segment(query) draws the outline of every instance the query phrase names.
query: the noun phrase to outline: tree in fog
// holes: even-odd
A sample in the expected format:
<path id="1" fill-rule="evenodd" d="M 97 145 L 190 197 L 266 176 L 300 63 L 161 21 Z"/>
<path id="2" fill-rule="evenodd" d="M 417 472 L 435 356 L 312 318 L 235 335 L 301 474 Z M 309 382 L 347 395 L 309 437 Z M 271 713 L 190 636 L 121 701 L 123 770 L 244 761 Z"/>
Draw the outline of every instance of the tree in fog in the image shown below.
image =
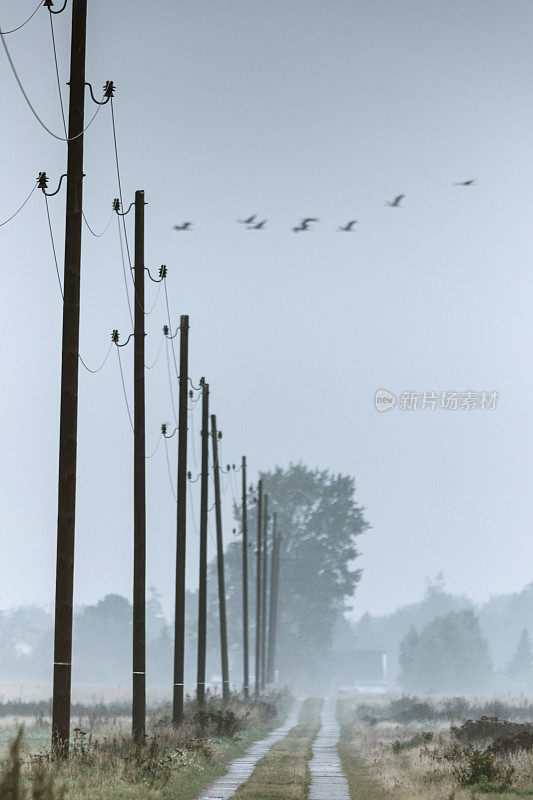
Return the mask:
<path id="1" fill-rule="evenodd" d="M 356 538 L 369 527 L 363 516 L 364 509 L 355 502 L 355 478 L 314 469 L 298 464 L 261 474 L 264 490 L 269 496 L 269 515 L 277 513 L 279 530 L 282 536 L 277 667 L 280 671 L 280 679 L 294 685 L 298 683 L 309 686 L 327 683 L 329 676 L 327 664 L 336 622 L 344 610 L 346 599 L 352 596 L 361 574 L 353 565 L 357 557 Z M 226 557 L 226 577 L 230 644 L 236 669 L 241 671 L 242 615 L 242 545 L 240 539 L 229 546 Z M 249 511 L 249 525 L 250 619 L 252 631 L 252 654 L 255 616 L 255 549 L 258 507 L 251 501 Z M 217 618 L 216 599 L 211 589 L 211 619 Z M 240 509 L 236 507 L 236 517 L 240 533 Z M 212 588 L 216 580 L 213 573 L 210 583 Z"/>
<path id="2" fill-rule="evenodd" d="M 450 612 L 473 607 L 472 601 L 463 595 L 453 595 L 446 590 L 444 576 L 440 572 L 435 578 L 428 580 L 424 596 L 421 601 L 402 606 L 390 614 L 379 616 L 373 616 L 367 613 L 353 625 L 353 637 L 360 649 L 382 649 L 387 651 L 391 674 L 396 675 L 399 669 L 400 644 L 411 629 L 419 630 L 436 617 L 444 615 Z"/>
<path id="3" fill-rule="evenodd" d="M 520 680 L 530 680 L 533 675 L 533 658 L 530 639 L 528 629 L 524 627 L 522 631 L 513 656 L 508 665 L 506 670 L 509 677 Z"/>
<path id="4" fill-rule="evenodd" d="M 126 685 L 131 673 L 132 623 L 132 606 L 128 599 L 118 594 L 108 594 L 96 604 L 85 607 L 74 619 L 73 666 L 73 673 L 79 682 L 99 684 L 113 683 Z"/>
<path id="5" fill-rule="evenodd" d="M 417 633 L 413 628 L 402 641 L 400 647 L 401 672 L 399 678 L 404 688 L 410 691 L 432 692 L 460 692 L 477 691 L 486 686 L 491 674 L 491 666 L 488 645 L 481 632 L 478 619 L 472 610 L 465 609 L 442 616 L 436 617 Z"/>

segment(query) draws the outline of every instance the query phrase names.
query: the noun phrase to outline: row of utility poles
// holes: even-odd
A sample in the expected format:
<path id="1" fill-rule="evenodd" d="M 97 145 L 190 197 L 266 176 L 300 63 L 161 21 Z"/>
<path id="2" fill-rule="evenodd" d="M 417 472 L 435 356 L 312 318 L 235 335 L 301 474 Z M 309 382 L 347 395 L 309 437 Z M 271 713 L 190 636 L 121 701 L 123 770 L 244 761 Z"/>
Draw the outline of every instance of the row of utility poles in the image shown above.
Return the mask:
<path id="1" fill-rule="evenodd" d="M 54 751 L 61 756 L 68 753 L 70 726 L 77 438 L 82 211 L 84 120 L 86 28 L 87 0 L 72 0 L 72 21 L 65 247 L 58 498 L 58 511 L 52 731 Z M 132 730 L 136 741 L 144 742 L 146 721 L 146 524 L 145 409 L 145 333 L 144 190 L 135 192 L 134 290 L 134 515 Z M 215 415 L 211 415 L 209 432 L 209 386 L 202 377 L 201 481 L 197 699 L 201 706 L 205 704 L 207 605 L 207 535 L 209 456 L 209 436 L 211 436 L 214 480 L 223 700 L 227 701 L 230 693 L 221 505 L 218 443 L 220 436 Z M 188 315 L 180 318 L 180 346 L 178 436 L 177 517 L 173 722 L 178 726 L 184 717 L 185 598 L 187 459 L 187 427 L 189 390 L 188 349 Z M 256 697 L 274 679 L 280 559 L 280 538 L 274 513 L 270 574 L 270 589 L 268 593 L 268 498 L 259 480 L 257 504 L 257 588 L 255 689 Z M 242 459 L 242 492 L 243 694 L 249 697 L 249 639 L 248 550 L 246 460 Z M 114 209 L 123 215 L 127 213 L 117 202 Z M 118 332 L 113 333 L 114 342 L 118 345 Z M 165 280 L 166 270 L 159 274 Z"/>
<path id="2" fill-rule="evenodd" d="M 277 645 L 281 537 L 277 523 L 277 513 L 273 514 L 272 546 L 269 545 L 269 496 L 264 491 L 263 482 L 261 478 L 258 483 L 257 504 L 256 582 L 255 659 L 255 682 L 254 693 L 256 698 L 268 683 L 273 683 L 275 678 L 275 656 Z M 243 537 L 243 586 L 246 585 L 245 571 L 244 534 Z M 243 603 L 243 615 L 247 620 L 247 603 Z M 268 566 L 269 551 L 271 551 L 270 574 Z M 245 492 L 243 488 L 243 510 L 245 507 Z M 246 676 L 248 667 L 245 662 L 244 672 Z M 243 531 L 245 525 L 243 512 Z"/>

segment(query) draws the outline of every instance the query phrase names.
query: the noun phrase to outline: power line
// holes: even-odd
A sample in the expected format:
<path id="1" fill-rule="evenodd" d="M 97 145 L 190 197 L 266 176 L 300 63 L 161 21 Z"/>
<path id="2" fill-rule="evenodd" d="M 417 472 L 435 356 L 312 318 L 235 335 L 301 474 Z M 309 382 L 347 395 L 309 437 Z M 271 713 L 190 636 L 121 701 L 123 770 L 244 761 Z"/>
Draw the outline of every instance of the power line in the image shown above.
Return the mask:
<path id="1" fill-rule="evenodd" d="M 61 88 L 58 64 L 53 23 L 53 17 L 51 13 L 49 13 L 51 35 L 53 50 L 55 68 L 60 105 L 65 137 L 68 140 L 68 135 Z"/>
<path id="2" fill-rule="evenodd" d="M 157 304 L 160 294 L 161 288 L 161 284 L 159 284 L 157 290 L 156 296 L 153 304 L 150 310 L 148 311 L 147 312 L 144 308 L 143 311 L 146 316 L 147 316 L 151 314 L 154 310 Z"/>
<path id="3" fill-rule="evenodd" d="M 104 367 L 108 360 L 113 344 L 113 342 L 110 342 L 106 355 L 104 359 L 99 367 L 95 369 L 90 368 L 85 362 L 81 355 L 78 352 L 78 356 L 81 363 L 87 371 L 93 374 L 98 373 Z"/>
<path id="4" fill-rule="evenodd" d="M 123 203 L 122 186 L 120 172 L 117 140 L 113 98 L 111 96 L 111 112 L 115 159 L 116 165 L 119 196 L 122 210 L 124 207 Z M 130 269 L 130 277 L 132 266 L 127 235 L 127 231 L 124 216 L 122 217 L 126 247 Z"/>
<path id="5" fill-rule="evenodd" d="M 43 5 L 42 0 L 40 1 L 37 7 L 27 19 L 22 24 L 15 28 L 7 31 L 1 31 L 5 35 L 11 34 L 19 30 L 25 26 L 35 15 L 39 9 Z"/>
<path id="6" fill-rule="evenodd" d="M 196 513 L 193 495 L 191 483 L 192 482 L 188 481 L 189 497 L 191 505 L 192 513 L 191 515 L 193 524 L 193 528 L 197 536 L 199 536 L 199 531 L 196 522 Z"/>
<path id="7" fill-rule="evenodd" d="M 163 437 L 161 434 L 158 438 L 156 445 L 154 449 L 150 455 L 144 457 L 147 461 L 148 460 L 152 458 L 156 453 L 159 448 L 161 441 Z"/>
<path id="8" fill-rule="evenodd" d="M 47 215 L 48 226 L 49 230 L 55 266 L 60 292 L 63 300 L 64 300 L 64 296 L 58 263 L 49 210 L 48 199 L 47 195 L 43 192 L 45 200 Z M 78 353 L 78 357 L 83 367 L 90 373 L 95 374 L 101 371 L 107 362 L 110 354 L 113 342 L 111 342 L 109 346 L 105 357 L 99 367 L 92 369 L 86 363 L 80 353 Z"/>
<path id="9" fill-rule="evenodd" d="M 145 364 L 145 368 L 150 370 L 151 369 L 155 366 L 159 359 L 162 349 L 163 342 L 165 338 L 162 334 L 161 338 L 155 359 L 154 360 L 151 365 L 149 365 Z"/>
<path id="10" fill-rule="evenodd" d="M 110 226 L 113 218 L 114 213 L 112 210 L 109 220 L 104 229 L 100 234 L 96 233 L 88 222 L 84 212 L 82 210 L 82 216 L 86 226 L 92 235 L 96 238 L 100 238 L 106 233 Z"/>
<path id="11" fill-rule="evenodd" d="M 167 370 L 169 386 L 171 401 L 172 411 L 175 423 L 178 425 L 178 420 L 176 414 L 175 406 L 174 395 L 172 387 L 172 380 L 170 368 L 170 361 L 168 349 L 168 341 L 165 336 L 165 343 L 167 366 Z"/>
<path id="12" fill-rule="evenodd" d="M 52 137 L 59 141 L 70 142 L 82 136 L 93 123 L 102 105 L 98 105 L 96 110 L 93 116 L 87 125 L 76 135 L 72 137 L 63 137 L 56 134 L 44 123 L 36 111 L 29 98 L 23 86 L 14 64 L 6 42 L 4 34 L 0 27 L 0 37 L 11 68 L 20 90 L 28 106 L 39 123 Z"/>
<path id="13" fill-rule="evenodd" d="M 53 234 L 51 222 L 47 195 L 43 193 L 44 194 L 48 224 L 51 241 L 54 260 L 57 278 L 62 299 L 64 300 L 64 294 L 58 264 L 56 251 Z"/>
<path id="14" fill-rule="evenodd" d="M 191 422 L 191 429 L 192 437 L 191 435 L 192 443 L 192 447 L 193 459 L 196 470 L 198 471 L 198 467 L 196 455 L 195 438 L 194 410 L 194 405 L 195 404 L 191 403 L 189 410 Z"/>
<path id="15" fill-rule="evenodd" d="M 119 347 L 116 347 L 120 372 L 122 387 L 127 411 L 130 425 L 132 432 L 134 432 L 134 427 L 131 412 L 126 390 L 122 365 Z"/>
<path id="16" fill-rule="evenodd" d="M 121 228 L 120 217 L 117 216 L 118 229 L 120 246 L 122 267 L 125 291 L 127 299 L 128 307 L 129 314 L 132 328 L 134 328 L 133 316 L 129 294 L 128 284 L 127 277 L 125 261 L 124 256 L 124 249 L 122 239 L 122 233 Z"/>
<path id="17" fill-rule="evenodd" d="M 164 283 L 165 298 L 168 318 L 168 323 L 171 335 L 166 338 L 170 338 L 172 349 L 174 363 L 175 367 L 176 375 L 179 382 L 179 371 L 177 365 L 176 355 L 175 353 L 172 332 L 172 326 L 171 315 L 169 305 L 168 293 L 166 284 L 166 280 Z"/>
<path id="18" fill-rule="evenodd" d="M 167 468 L 168 476 L 171 490 L 175 503 L 177 503 L 177 499 L 176 492 L 174 488 L 172 477 L 169 457 L 168 448 L 166 437 L 162 437 L 165 438 L 165 448 Z"/>
<path id="19" fill-rule="evenodd" d="M 22 210 L 29 200 L 38 186 L 37 182 L 20 207 L 8 218 L 0 223 L 0 227 L 6 224 L 16 217 L 21 210 Z"/>

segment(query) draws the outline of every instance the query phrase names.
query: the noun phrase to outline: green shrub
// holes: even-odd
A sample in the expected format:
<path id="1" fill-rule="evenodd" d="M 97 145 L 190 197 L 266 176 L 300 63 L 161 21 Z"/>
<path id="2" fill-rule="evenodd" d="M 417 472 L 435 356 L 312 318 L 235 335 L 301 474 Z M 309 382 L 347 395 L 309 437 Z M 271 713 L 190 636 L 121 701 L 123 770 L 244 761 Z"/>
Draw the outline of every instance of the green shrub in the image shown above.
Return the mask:
<path id="1" fill-rule="evenodd" d="M 434 734 L 431 732 L 422 732 L 417 734 L 406 740 L 395 740 L 392 744 L 392 751 L 397 754 L 405 750 L 429 744 L 433 739 Z"/>
<path id="2" fill-rule="evenodd" d="M 510 765 L 506 765 L 496 761 L 494 755 L 485 751 L 477 750 L 473 750 L 468 756 L 466 765 L 460 767 L 455 771 L 460 784 L 464 787 L 477 786 L 481 788 L 497 784 L 504 787 L 508 787 L 511 783 L 514 772 L 514 768 Z"/>

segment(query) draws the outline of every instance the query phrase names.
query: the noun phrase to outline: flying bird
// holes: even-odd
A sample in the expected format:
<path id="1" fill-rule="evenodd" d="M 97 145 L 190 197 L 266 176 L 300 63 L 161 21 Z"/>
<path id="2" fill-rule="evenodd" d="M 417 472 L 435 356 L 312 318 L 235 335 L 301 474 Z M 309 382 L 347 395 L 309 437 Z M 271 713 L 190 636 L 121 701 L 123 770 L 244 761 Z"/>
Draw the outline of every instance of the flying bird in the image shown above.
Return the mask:
<path id="1" fill-rule="evenodd" d="M 473 179 L 469 179 L 464 181 L 454 183 L 455 186 L 470 186 L 475 184 L 477 180 Z"/>
<path id="2" fill-rule="evenodd" d="M 185 222 L 181 225 L 175 225 L 173 229 L 179 231 L 186 231 L 190 230 L 190 226 L 192 225 L 192 222 Z"/>
<path id="3" fill-rule="evenodd" d="M 357 220 L 350 220 L 345 226 L 342 226 L 338 227 L 337 231 L 350 232 L 354 232 L 353 227 L 357 222 Z"/>
<path id="4" fill-rule="evenodd" d="M 400 194 L 395 197 L 393 201 L 389 202 L 386 202 L 386 205 L 390 207 L 396 207 L 394 208 L 400 207 L 400 204 L 402 200 L 405 196 L 404 194 Z"/>
<path id="5" fill-rule="evenodd" d="M 316 218 L 305 218 L 301 220 L 300 226 L 291 228 L 293 232 L 309 231 L 309 224 L 315 222 L 320 221 Z"/>
<path id="6" fill-rule="evenodd" d="M 257 214 L 256 216 L 255 214 L 244 220 L 238 220 L 238 222 L 244 224 L 249 225 L 253 223 L 256 219 Z"/>
<path id="7" fill-rule="evenodd" d="M 266 219 L 263 220 L 253 225 L 248 225 L 247 228 L 249 230 L 263 230 L 265 225 L 267 221 Z"/>

